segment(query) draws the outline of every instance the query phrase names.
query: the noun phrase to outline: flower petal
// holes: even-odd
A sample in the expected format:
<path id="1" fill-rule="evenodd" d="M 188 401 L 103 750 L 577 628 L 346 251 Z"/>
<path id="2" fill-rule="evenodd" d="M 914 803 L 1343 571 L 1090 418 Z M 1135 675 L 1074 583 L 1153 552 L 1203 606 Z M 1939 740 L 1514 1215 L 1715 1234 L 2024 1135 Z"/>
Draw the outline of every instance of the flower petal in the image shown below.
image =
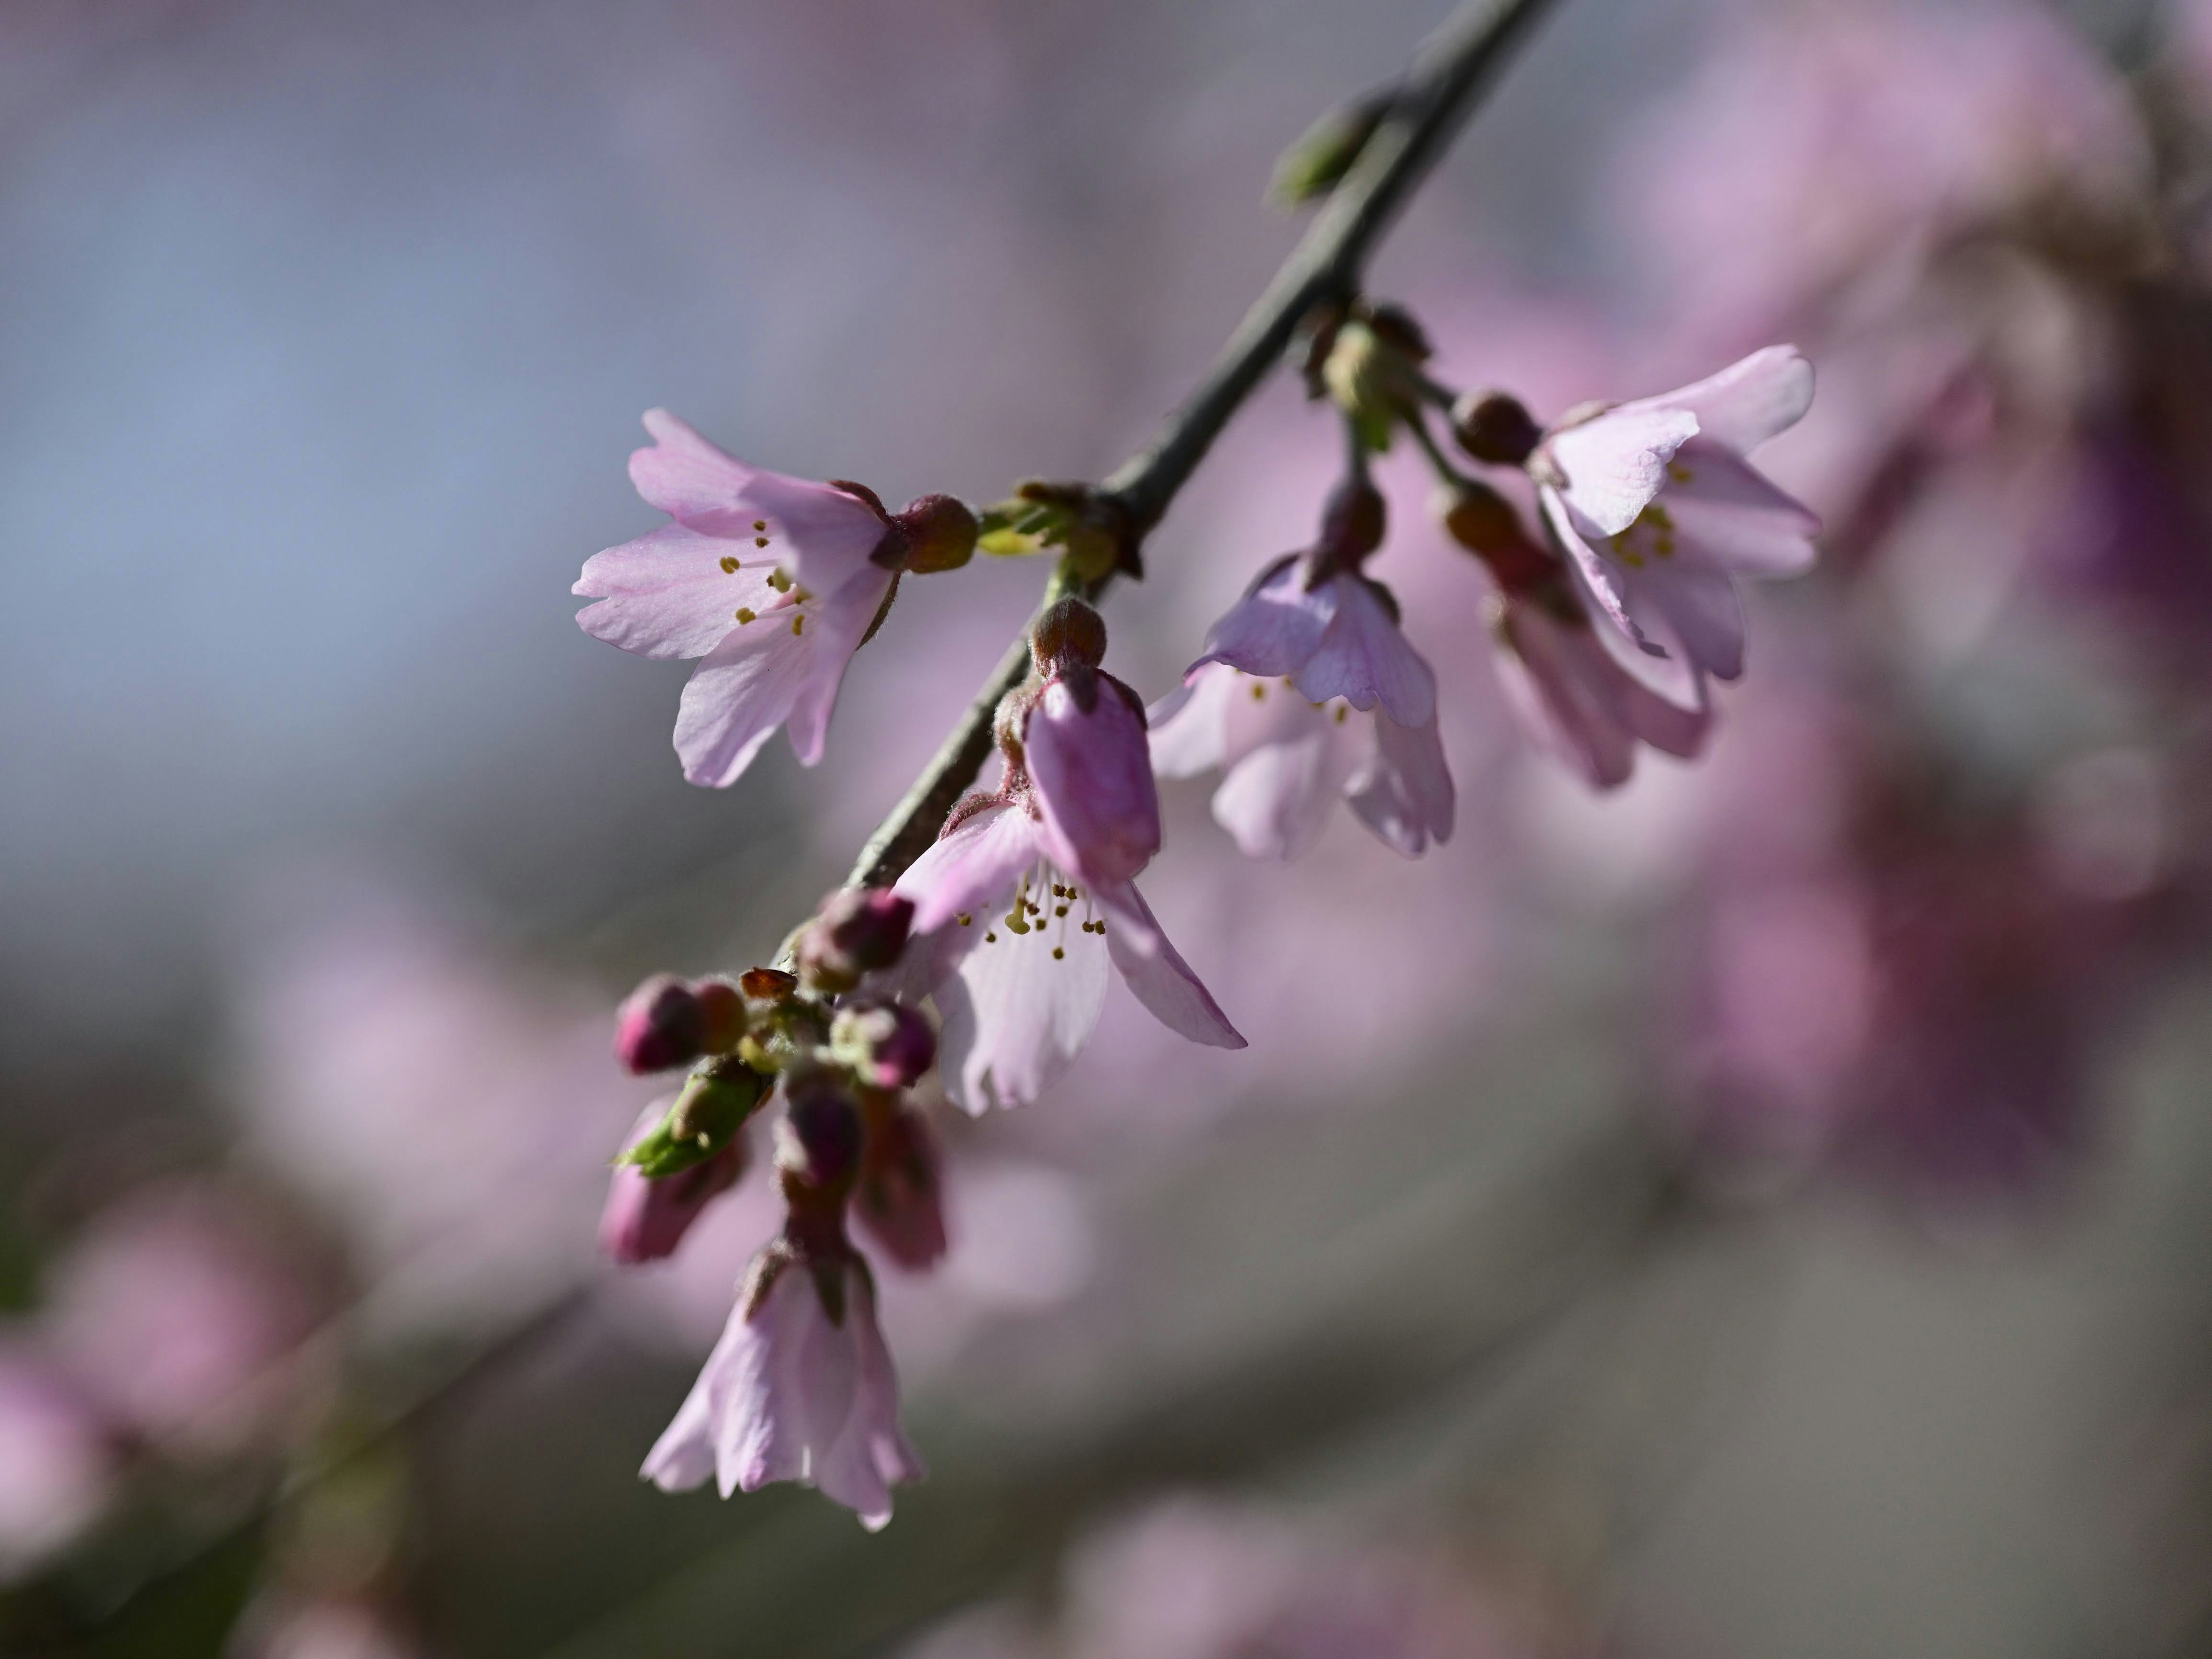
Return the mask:
<path id="1" fill-rule="evenodd" d="M 718 647 L 702 661 L 684 690 L 673 738 L 688 781 L 706 787 L 726 787 L 743 774 L 768 738 L 787 718 L 805 688 L 813 654 L 806 641 L 790 633 L 791 610 L 765 612 L 749 623 L 736 625 Z"/>
<path id="2" fill-rule="evenodd" d="M 1698 431 L 1698 417 L 1681 408 L 1627 404 L 1546 436 L 1542 448 L 1563 478 L 1558 487 L 1574 507 L 1602 536 L 1613 536 L 1627 528 L 1667 483 L 1667 466 L 1678 449 Z"/>
<path id="3" fill-rule="evenodd" d="M 1795 425 L 1808 410 L 1814 390 L 1814 374 L 1811 363 L 1793 345 L 1777 345 L 1755 352 L 1705 380 L 1660 396 L 1622 406 L 1624 410 L 1686 411 L 1696 418 L 1698 432 L 1705 440 L 1740 456 Z"/>
<path id="4" fill-rule="evenodd" d="M 1065 1073 L 1093 1031 L 1103 1004 L 1109 975 L 1106 949 L 1097 935 L 1073 926 L 1032 925 L 1024 934 L 1012 932 L 1002 917 L 977 915 L 973 931 L 987 936 L 976 942 L 935 995 L 942 1017 L 939 1072 L 949 1096 L 971 1114 L 1031 1103 Z"/>
<path id="5" fill-rule="evenodd" d="M 1455 794 L 1435 720 L 1414 728 L 1403 726 L 1382 715 L 1375 721 L 1376 746 L 1373 757 L 1346 791 L 1353 811 L 1387 844 L 1408 857 L 1419 857 L 1431 841 L 1439 845 L 1449 840 L 1455 822 Z"/>
<path id="6" fill-rule="evenodd" d="M 1324 703 L 1340 696 L 1358 710 L 1370 710 L 1379 704 L 1390 717 L 1407 726 L 1425 725 L 1435 714 L 1435 680 L 1432 670 L 1407 641 L 1399 625 L 1362 578 L 1343 575 L 1326 585 L 1336 593 L 1335 613 L 1316 648 L 1295 677 L 1298 690 L 1313 702 Z"/>
<path id="7" fill-rule="evenodd" d="M 826 600 L 809 605 L 805 630 L 799 636 L 809 651 L 802 684 L 788 716 L 788 738 L 801 764 L 811 767 L 820 760 L 826 741 L 826 732 L 845 671 L 890 586 L 890 574 L 869 566 Z"/>
<path id="8" fill-rule="evenodd" d="M 930 934 L 948 925 L 957 926 L 957 916 L 965 912 L 981 920 L 1005 901 L 1012 891 L 1018 874 L 1040 857 L 1040 828 L 1022 805 L 994 805 L 973 813 L 922 854 L 896 882 L 893 890 L 915 903 L 909 937 Z"/>
<path id="9" fill-rule="evenodd" d="M 775 567 L 764 558 L 746 562 L 750 547 L 706 535 L 679 524 L 663 526 L 636 540 L 599 552 L 587 560 L 572 592 L 600 600 L 577 613 L 578 624 L 588 634 L 629 652 L 659 659 L 706 656 L 736 625 L 737 609 L 763 610 L 777 598 L 767 580 Z"/>
<path id="10" fill-rule="evenodd" d="M 1674 519 L 1683 556 L 1701 559 L 1737 574 L 1776 578 L 1796 576 L 1813 568 L 1817 554 L 1812 540 L 1820 529 L 1820 518 L 1731 453 L 1701 438 L 1686 446 L 1677 457 L 1678 480 L 1667 491 L 1665 504 Z"/>
<path id="11" fill-rule="evenodd" d="M 1048 682 L 1024 729 L 1024 754 L 1048 854 L 1054 863 L 1084 883 L 1127 881 L 1159 850 L 1162 837 L 1158 797 L 1144 723 L 1112 684 L 1095 679 L 1091 707 L 1085 710 L 1072 686 L 1057 678 Z"/>
<path id="12" fill-rule="evenodd" d="M 786 569 L 800 584 L 817 594 L 832 592 L 859 573 L 884 534 L 885 526 L 874 509 L 856 496 L 827 485 L 750 467 L 724 453 L 665 410 L 654 410 L 644 417 L 655 446 L 635 452 L 629 463 L 632 480 L 644 499 L 695 530 L 742 541 Z"/>
<path id="13" fill-rule="evenodd" d="M 1499 625 L 1504 647 L 1496 659 L 1508 698 L 1532 741 L 1594 788 L 1607 789 L 1625 782 L 1633 769 L 1634 740 L 1617 695 L 1607 688 L 1613 666 L 1587 627 L 1564 625 L 1539 604 L 1509 601 Z"/>
<path id="14" fill-rule="evenodd" d="M 1638 615 L 1662 614 L 1671 625 L 1690 661 L 1705 672 L 1727 683 L 1741 677 L 1744 666 L 1745 622 L 1741 599 L 1729 576 L 1721 571 L 1675 560 L 1648 566 L 1633 574 L 1630 583 Z"/>
<path id="15" fill-rule="evenodd" d="M 1359 757 L 1351 742 L 1339 742 L 1328 724 L 1313 724 L 1298 738 L 1255 747 L 1231 767 L 1212 799 L 1212 816 L 1249 858 L 1288 860 L 1304 853 L 1318 839 L 1343 784 Z"/>
<path id="16" fill-rule="evenodd" d="M 1310 592 L 1305 590 L 1301 563 L 1293 559 L 1231 608 L 1208 632 L 1203 654 L 1191 665 L 1194 672 L 1200 665 L 1216 661 L 1264 678 L 1294 673 L 1313 654 L 1334 616 L 1339 583 L 1330 582 Z"/>
<path id="17" fill-rule="evenodd" d="M 1135 998 L 1164 1025 L 1196 1043 L 1237 1050 L 1248 1046 L 1200 980 L 1165 937 L 1133 884 L 1115 888 L 1100 888 L 1095 896 L 1109 915 L 1106 945 L 1115 967 Z"/>
<path id="18" fill-rule="evenodd" d="M 1177 689 L 1148 709 L 1149 745 L 1154 772 L 1161 777 L 1184 778 L 1214 769 L 1224 763 L 1225 718 L 1240 676 L 1221 664 L 1209 663 L 1193 670 Z"/>

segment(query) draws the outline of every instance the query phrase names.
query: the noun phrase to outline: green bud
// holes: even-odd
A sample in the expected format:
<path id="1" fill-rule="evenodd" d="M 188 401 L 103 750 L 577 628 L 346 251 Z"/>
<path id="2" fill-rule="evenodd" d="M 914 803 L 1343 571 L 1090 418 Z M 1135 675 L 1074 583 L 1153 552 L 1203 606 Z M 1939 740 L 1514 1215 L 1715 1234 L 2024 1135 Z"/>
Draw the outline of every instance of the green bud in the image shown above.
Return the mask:
<path id="1" fill-rule="evenodd" d="M 1269 185 L 1269 197 L 1279 207 L 1295 208 L 1330 193 L 1350 170 L 1391 107 L 1395 89 L 1382 87 L 1343 103 L 1325 112 L 1279 156 Z"/>
<path id="2" fill-rule="evenodd" d="M 650 1179 L 676 1175 L 708 1159 L 727 1146 L 765 1097 L 771 1081 L 732 1056 L 718 1056 L 702 1062 L 692 1073 L 661 1122 L 622 1154 L 617 1164 L 634 1165 Z"/>

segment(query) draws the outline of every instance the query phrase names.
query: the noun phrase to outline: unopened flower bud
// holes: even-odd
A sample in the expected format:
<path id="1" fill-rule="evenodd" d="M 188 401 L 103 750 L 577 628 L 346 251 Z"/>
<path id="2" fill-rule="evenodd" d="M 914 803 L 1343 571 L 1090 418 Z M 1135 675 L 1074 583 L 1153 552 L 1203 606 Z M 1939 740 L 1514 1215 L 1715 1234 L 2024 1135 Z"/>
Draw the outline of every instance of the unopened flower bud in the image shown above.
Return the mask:
<path id="1" fill-rule="evenodd" d="M 815 990 L 834 994 L 851 989 L 865 973 L 893 966 L 905 946 L 914 912 L 914 902 L 887 889 L 845 889 L 831 896 L 801 934 L 797 951 L 803 980 Z"/>
<path id="2" fill-rule="evenodd" d="M 918 1011 L 905 1005 L 884 1002 L 851 1006 L 840 1009 L 831 1026 L 829 1048 L 838 1060 L 851 1068 L 861 1082 L 876 1089 L 894 1090 L 910 1086 L 926 1073 L 936 1059 L 936 1036 L 927 1019 Z"/>
<path id="3" fill-rule="evenodd" d="M 1032 659 L 1039 673 L 1049 676 L 1077 663 L 1096 669 L 1102 663 L 1107 649 L 1107 635 L 1102 617 L 1088 603 L 1073 596 L 1062 598 L 1048 608 L 1032 627 L 1030 637 Z"/>
<path id="4" fill-rule="evenodd" d="M 747 1159 L 747 1145 L 741 1135 L 733 1135 L 721 1149 L 689 1167 L 659 1178 L 650 1177 L 637 1162 L 620 1162 L 612 1175 L 600 1222 L 599 1240 L 603 1252 L 621 1265 L 634 1266 L 670 1256 L 702 1211 L 743 1176 Z M 662 1113 L 648 1106 L 635 1131 L 645 1139 L 658 1132 Z"/>
<path id="5" fill-rule="evenodd" d="M 1525 464 L 1541 440 L 1542 433 L 1522 402 L 1510 394 L 1497 391 L 1476 391 L 1462 395 L 1451 408 L 1453 434 L 1462 448 L 1474 459 L 1492 465 L 1518 466 Z"/>
<path id="6" fill-rule="evenodd" d="M 1377 452 L 1388 449 L 1393 429 L 1419 403 L 1422 383 L 1419 364 L 1429 353 L 1426 340 L 1411 317 L 1394 307 L 1366 307 L 1338 330 L 1321 369 L 1321 379 L 1328 394 L 1349 419 L 1365 448 Z"/>
<path id="7" fill-rule="evenodd" d="M 763 967 L 756 967 L 744 971 L 738 982 L 743 994 L 748 1000 L 774 1006 L 787 1001 L 798 988 L 798 975 L 781 969 Z"/>
<path id="8" fill-rule="evenodd" d="M 904 568 L 918 574 L 954 570 L 968 563 L 975 550 L 979 532 L 977 517 L 967 505 L 953 496 L 934 493 L 913 501 L 894 520 L 908 538 Z"/>
<path id="9" fill-rule="evenodd" d="M 1454 540 L 1483 559 L 1504 592 L 1525 593 L 1553 580 L 1560 572 L 1557 559 L 1528 535 L 1515 507 L 1502 494 L 1484 485 L 1468 481 L 1441 490 L 1434 500 L 1438 518 Z"/>
<path id="10" fill-rule="evenodd" d="M 1383 497 L 1366 477 L 1356 475 L 1344 477 L 1334 487 L 1325 507 L 1320 536 L 1308 559 L 1307 585 L 1310 588 L 1331 577 L 1358 570 L 1362 561 L 1381 546 L 1387 526 L 1387 510 Z"/>
<path id="11" fill-rule="evenodd" d="M 621 1156 L 617 1163 L 635 1167 L 646 1176 L 655 1181 L 676 1175 L 712 1158 L 732 1141 L 768 1092 L 770 1080 L 732 1056 L 718 1056 L 704 1062 L 690 1075 L 659 1124 L 634 1142 Z"/>
<path id="12" fill-rule="evenodd" d="M 785 1117 L 779 1127 L 778 1161 L 781 1167 L 817 1191 L 836 1192 L 848 1188 L 858 1169 L 863 1139 L 860 1107 L 849 1091 L 830 1074 L 817 1070 L 792 1085 Z"/>
<path id="13" fill-rule="evenodd" d="M 661 974 L 647 979 L 623 1002 L 617 1016 L 616 1053 L 626 1070 L 641 1074 L 671 1069 L 696 1060 L 703 1050 L 708 1015 L 692 988 L 672 975 Z"/>
<path id="14" fill-rule="evenodd" d="M 1330 192 L 1348 172 L 1391 106 L 1396 88 L 1385 86 L 1332 107 L 1279 156 L 1269 186 L 1271 198 L 1282 206 L 1297 206 Z"/>
<path id="15" fill-rule="evenodd" d="M 725 1054 L 736 1048 L 747 1031 L 750 1024 L 744 995 L 739 986 L 725 978 L 715 977 L 698 981 L 692 988 L 703 1015 L 702 1049 L 708 1054 Z"/>
<path id="16" fill-rule="evenodd" d="M 853 1203 L 857 1218 L 870 1237 L 897 1263 L 913 1271 L 927 1267 L 945 1255 L 948 1240 L 941 1201 L 940 1151 L 926 1117 L 892 1097 L 878 1097 L 866 1103 L 865 1144 Z"/>

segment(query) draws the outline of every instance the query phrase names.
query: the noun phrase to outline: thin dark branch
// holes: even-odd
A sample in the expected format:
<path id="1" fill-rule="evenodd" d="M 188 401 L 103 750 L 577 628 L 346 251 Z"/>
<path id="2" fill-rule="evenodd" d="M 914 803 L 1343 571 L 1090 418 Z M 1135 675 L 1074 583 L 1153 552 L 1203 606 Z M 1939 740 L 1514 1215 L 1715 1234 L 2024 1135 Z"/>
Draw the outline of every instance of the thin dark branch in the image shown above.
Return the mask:
<path id="1" fill-rule="evenodd" d="M 1154 442 L 1108 477 L 1100 492 L 1138 539 L 1157 525 L 1221 432 L 1287 349 L 1300 323 L 1319 303 L 1351 297 L 1374 247 L 1413 189 L 1425 179 L 1514 48 L 1524 39 L 1551 0 L 1467 0 L 1417 57 L 1383 120 L 1297 245 L 1239 325 L 1193 396 L 1170 418 Z M 973 783 L 991 751 L 995 708 L 1028 673 L 1026 633 L 1007 653 L 938 753 L 862 849 L 848 884 L 880 887 L 893 882 L 933 842 L 949 810 Z M 1087 586 L 1094 599 L 1110 578 Z M 1063 590 L 1057 580 L 1048 604 Z"/>

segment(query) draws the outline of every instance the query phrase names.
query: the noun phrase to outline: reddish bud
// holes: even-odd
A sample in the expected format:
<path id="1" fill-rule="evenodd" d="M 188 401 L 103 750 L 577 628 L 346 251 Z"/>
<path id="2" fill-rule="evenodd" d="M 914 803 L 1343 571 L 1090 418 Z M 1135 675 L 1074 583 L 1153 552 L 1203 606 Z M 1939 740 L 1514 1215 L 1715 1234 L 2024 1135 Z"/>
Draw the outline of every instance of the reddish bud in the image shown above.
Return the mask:
<path id="1" fill-rule="evenodd" d="M 1103 620 L 1093 608 L 1080 599 L 1066 596 L 1051 605 L 1034 624 L 1030 636 L 1032 659 L 1039 673 L 1049 676 L 1077 663 L 1094 669 L 1102 663 L 1107 649 L 1107 635 Z"/>
<path id="2" fill-rule="evenodd" d="M 749 1019 L 744 993 L 737 984 L 720 977 L 697 981 L 692 988 L 703 1014 L 702 1049 L 708 1054 L 726 1054 L 735 1048 L 747 1032 Z"/>
<path id="3" fill-rule="evenodd" d="M 772 968 L 757 967 L 747 970 L 741 975 L 738 983 L 743 995 L 748 1000 L 774 1006 L 787 1000 L 797 989 L 799 982 L 796 975 Z"/>
<path id="4" fill-rule="evenodd" d="M 916 1009 L 895 1003 L 879 1002 L 841 1007 L 830 1030 L 830 1048 L 836 1059 L 851 1068 L 860 1082 L 875 1089 L 894 1090 L 908 1087 L 921 1077 L 934 1061 L 938 1042 L 928 1020 Z"/>
<path id="5" fill-rule="evenodd" d="M 691 988 L 672 975 L 663 974 L 647 979 L 625 1000 L 618 1011 L 615 1048 L 619 1060 L 629 1072 L 641 1074 L 670 1069 L 690 1062 L 702 1054 L 708 1024 L 706 1012 Z"/>
<path id="6" fill-rule="evenodd" d="M 932 574 L 957 568 L 968 563 L 974 554 L 980 530 L 975 514 L 965 503 L 950 495 L 933 493 L 913 501 L 893 520 L 907 538 L 904 568 L 916 574 Z"/>
<path id="7" fill-rule="evenodd" d="M 1543 435 L 1523 404 L 1506 392 L 1480 390 L 1462 395 L 1451 410 L 1452 431 L 1460 447 L 1474 459 L 1492 465 L 1519 466 L 1526 463 Z"/>
<path id="8" fill-rule="evenodd" d="M 778 1163 L 786 1171 L 817 1191 L 836 1192 L 848 1188 L 859 1167 L 863 1133 L 859 1105 L 848 1090 L 827 1073 L 816 1071 L 787 1085 L 789 1095 L 785 1118 L 779 1128 Z"/>
<path id="9" fill-rule="evenodd" d="M 802 978 L 812 989 L 834 994 L 851 989 L 865 973 L 893 966 L 905 945 L 914 912 L 913 902 L 886 889 L 846 889 L 830 896 L 801 934 L 798 952 Z"/>
<path id="10" fill-rule="evenodd" d="M 1554 580 L 1560 574 L 1558 560 L 1528 535 L 1516 508 L 1503 495 L 1478 483 L 1453 487 L 1437 495 L 1436 505 L 1439 519 L 1452 539 L 1482 558 L 1504 592 L 1524 594 Z"/>
<path id="11" fill-rule="evenodd" d="M 941 1199 L 941 1155 L 934 1135 L 922 1114 L 888 1100 L 871 1103 L 854 1206 L 858 1219 L 868 1234 L 897 1264 L 912 1271 L 927 1267 L 944 1255 L 948 1244 Z"/>

